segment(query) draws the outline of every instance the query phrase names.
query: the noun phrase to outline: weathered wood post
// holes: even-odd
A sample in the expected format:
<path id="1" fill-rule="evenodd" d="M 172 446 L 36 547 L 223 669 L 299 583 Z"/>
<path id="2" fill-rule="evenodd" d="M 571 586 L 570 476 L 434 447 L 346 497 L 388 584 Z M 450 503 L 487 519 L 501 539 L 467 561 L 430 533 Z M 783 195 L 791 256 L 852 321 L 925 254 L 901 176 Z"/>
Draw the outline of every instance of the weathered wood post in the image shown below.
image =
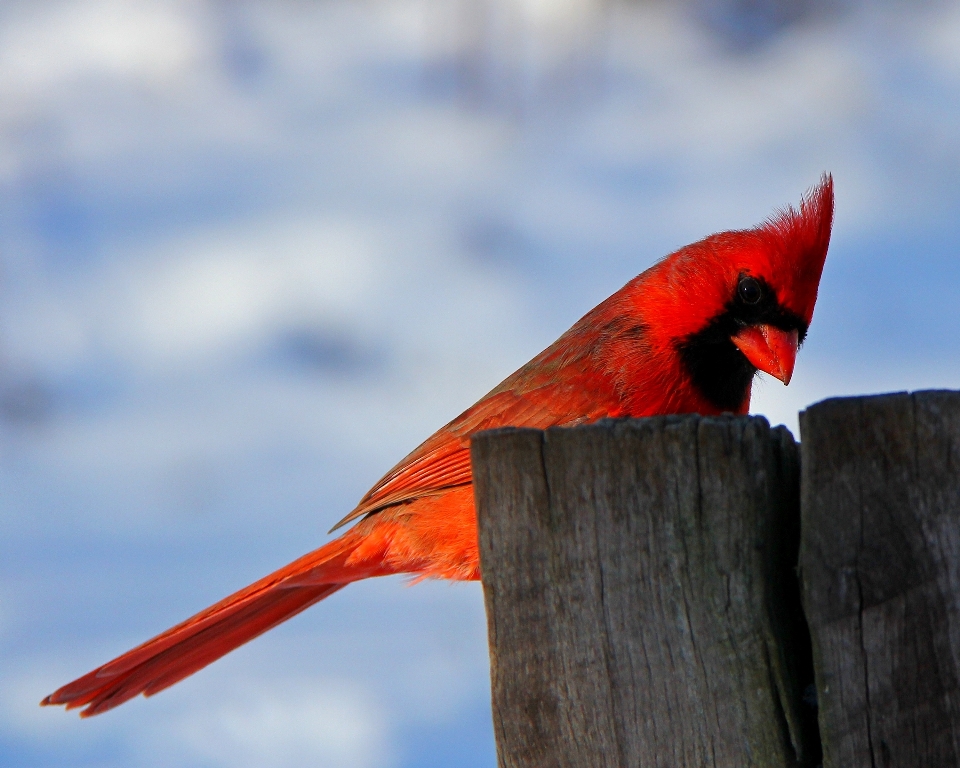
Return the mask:
<path id="1" fill-rule="evenodd" d="M 960 392 L 931 392 L 826 400 L 801 413 L 803 470 L 801 559 L 805 607 L 812 637 L 825 768 L 947 768 L 960 765 Z"/>
<path id="2" fill-rule="evenodd" d="M 764 419 L 684 416 L 600 423 L 571 429 L 511 429 L 481 434 L 473 439 L 472 454 L 492 667 L 494 722 L 500 766 L 507 768 L 647 768 L 770 768 L 815 764 L 819 757 L 813 710 L 801 702 L 803 688 L 812 680 L 795 570 L 799 531 L 797 446 L 786 429 L 771 430 Z"/>

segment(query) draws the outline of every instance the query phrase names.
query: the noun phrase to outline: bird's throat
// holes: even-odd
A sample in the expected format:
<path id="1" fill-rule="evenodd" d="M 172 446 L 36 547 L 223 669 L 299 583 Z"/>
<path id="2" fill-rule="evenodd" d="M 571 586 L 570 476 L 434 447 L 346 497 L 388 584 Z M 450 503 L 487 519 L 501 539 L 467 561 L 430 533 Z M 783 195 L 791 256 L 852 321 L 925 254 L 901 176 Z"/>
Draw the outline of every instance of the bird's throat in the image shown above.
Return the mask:
<path id="1" fill-rule="evenodd" d="M 752 382 L 757 370 L 737 347 L 726 337 L 712 339 L 712 334 L 697 334 L 679 347 L 680 356 L 693 384 L 704 398 L 720 412 L 740 412 L 750 395 Z"/>

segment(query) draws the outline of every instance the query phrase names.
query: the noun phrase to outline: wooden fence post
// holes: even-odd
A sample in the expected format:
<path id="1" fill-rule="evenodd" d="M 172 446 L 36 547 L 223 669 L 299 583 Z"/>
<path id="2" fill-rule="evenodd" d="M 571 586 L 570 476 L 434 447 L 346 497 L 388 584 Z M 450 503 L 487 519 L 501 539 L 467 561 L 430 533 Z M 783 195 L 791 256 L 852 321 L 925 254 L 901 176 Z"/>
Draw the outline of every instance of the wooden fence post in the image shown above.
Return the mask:
<path id="1" fill-rule="evenodd" d="M 924 392 L 823 401 L 801 414 L 803 473 L 801 559 L 805 607 L 812 639 L 825 768 L 948 768 L 960 765 L 960 392 Z"/>
<path id="2" fill-rule="evenodd" d="M 799 533 L 797 446 L 785 428 L 771 429 L 763 418 L 682 416 L 600 423 L 571 429 L 508 429 L 476 435 L 471 448 L 478 513 L 481 562 L 491 650 L 494 720 L 500 766 L 507 768 L 648 768 L 768 768 L 815 765 L 819 757 L 813 710 L 801 702 L 803 688 L 812 680 L 795 570 Z"/>

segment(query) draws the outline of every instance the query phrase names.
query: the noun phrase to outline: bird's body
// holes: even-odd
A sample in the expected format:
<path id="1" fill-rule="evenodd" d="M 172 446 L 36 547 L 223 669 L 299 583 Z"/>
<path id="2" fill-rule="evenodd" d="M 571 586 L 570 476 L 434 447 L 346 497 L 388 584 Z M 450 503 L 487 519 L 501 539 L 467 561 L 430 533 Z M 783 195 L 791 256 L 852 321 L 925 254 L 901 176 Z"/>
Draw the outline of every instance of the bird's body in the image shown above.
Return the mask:
<path id="1" fill-rule="evenodd" d="M 716 234 L 666 257 L 588 313 L 563 336 L 407 456 L 365 495 L 358 506 L 336 527 L 358 520 L 345 534 L 53 693 L 42 703 L 84 708 L 82 716 L 103 712 L 141 693 L 150 695 L 177 682 L 245 642 L 354 581 L 368 577 L 402 573 L 420 578 L 479 579 L 477 537 L 469 453 L 470 436 L 478 431 L 503 426 L 543 428 L 588 423 L 606 417 L 637 417 L 676 413 L 747 413 L 753 376 L 759 368 L 789 382 L 796 352 L 811 318 L 830 233 L 833 208 L 832 182 L 827 178 L 796 211 L 789 210 L 757 229 Z"/>

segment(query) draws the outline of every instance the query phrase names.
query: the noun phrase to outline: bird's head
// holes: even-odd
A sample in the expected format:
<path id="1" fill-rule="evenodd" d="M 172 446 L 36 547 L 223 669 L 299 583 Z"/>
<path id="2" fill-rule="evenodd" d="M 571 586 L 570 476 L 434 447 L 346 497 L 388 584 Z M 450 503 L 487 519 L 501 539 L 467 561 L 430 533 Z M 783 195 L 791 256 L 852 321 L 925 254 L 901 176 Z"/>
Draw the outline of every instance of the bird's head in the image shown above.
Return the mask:
<path id="1" fill-rule="evenodd" d="M 651 281 L 644 281 L 647 302 L 655 292 L 656 317 L 648 317 L 648 327 L 656 327 L 660 343 L 673 345 L 693 382 L 709 402 L 721 410 L 740 411 L 749 398 L 750 382 L 758 369 L 788 384 L 792 376 L 798 347 L 804 340 L 813 312 L 830 237 L 833 217 L 833 185 L 831 176 L 826 176 L 802 201 L 798 209 L 788 208 L 755 229 L 718 233 L 671 254 L 651 270 Z"/>

